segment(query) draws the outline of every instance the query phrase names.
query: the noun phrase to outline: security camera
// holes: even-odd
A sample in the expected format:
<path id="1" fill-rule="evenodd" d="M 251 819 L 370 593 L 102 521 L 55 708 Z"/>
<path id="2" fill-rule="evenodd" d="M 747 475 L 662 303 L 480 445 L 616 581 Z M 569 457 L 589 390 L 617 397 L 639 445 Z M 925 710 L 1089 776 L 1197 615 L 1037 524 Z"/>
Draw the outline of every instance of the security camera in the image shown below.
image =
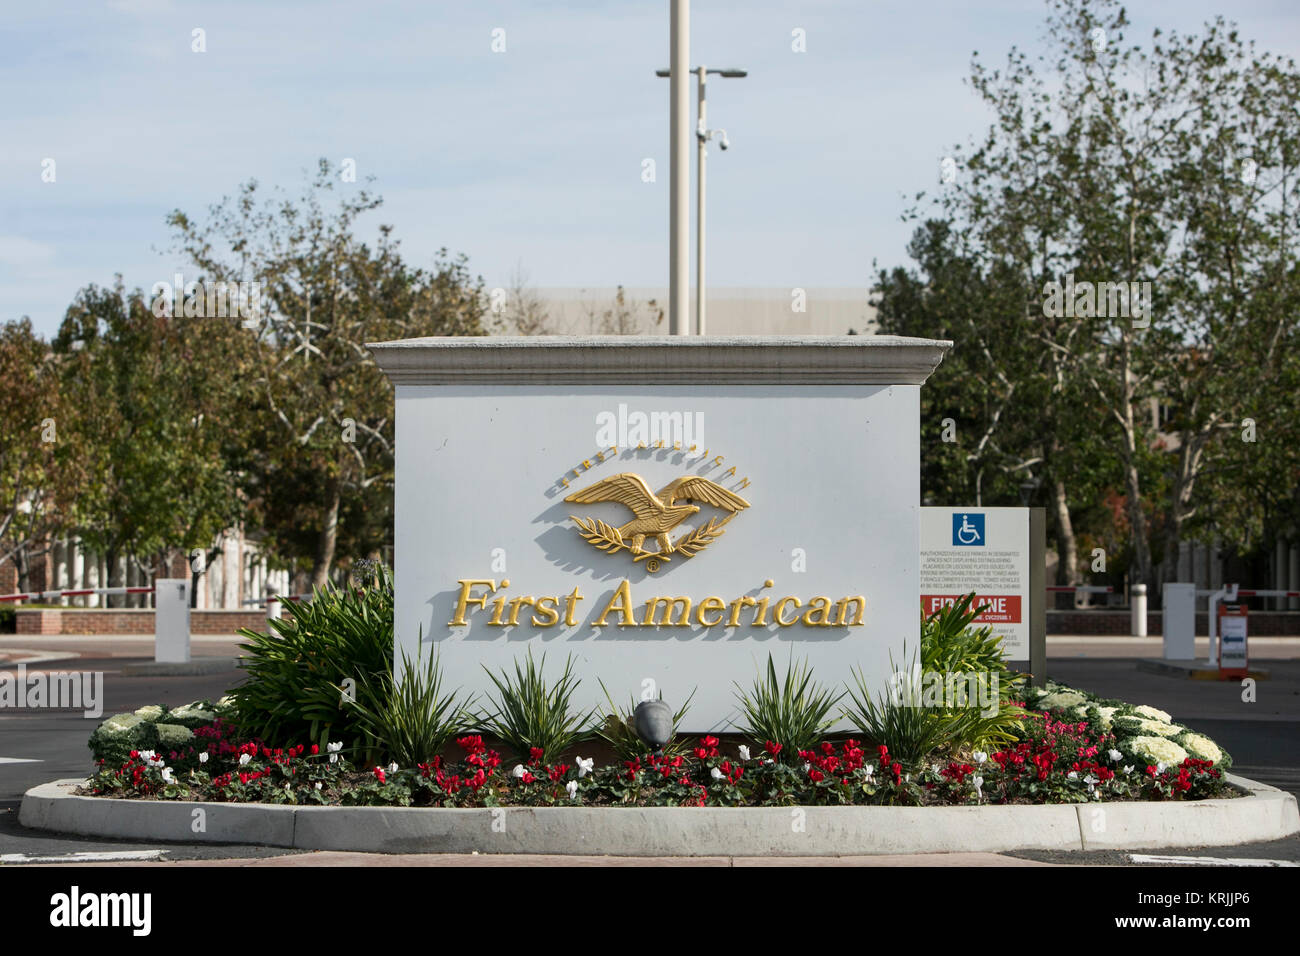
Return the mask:
<path id="1" fill-rule="evenodd" d="M 720 139 L 719 145 L 721 150 L 727 150 L 729 146 L 729 141 L 725 133 L 723 133 Z"/>

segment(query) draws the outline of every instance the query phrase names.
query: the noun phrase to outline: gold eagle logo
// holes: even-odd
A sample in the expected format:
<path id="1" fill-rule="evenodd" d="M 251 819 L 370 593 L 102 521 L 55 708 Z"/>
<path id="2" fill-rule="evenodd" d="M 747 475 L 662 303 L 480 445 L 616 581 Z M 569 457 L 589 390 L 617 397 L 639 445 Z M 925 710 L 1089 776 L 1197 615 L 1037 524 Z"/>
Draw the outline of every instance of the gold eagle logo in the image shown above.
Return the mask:
<path id="1" fill-rule="evenodd" d="M 585 520 L 571 516 L 584 539 L 606 553 L 613 554 L 626 547 L 637 561 L 648 559 L 648 570 L 657 570 L 658 562 L 670 560 L 672 553 L 691 558 L 723 533 L 723 527 L 735 514 L 749 506 L 749 502 L 711 480 L 698 476 L 685 476 L 675 479 L 656 494 L 638 474 L 621 472 L 563 499 L 575 503 L 616 502 L 630 508 L 634 517 L 622 526 L 614 527 L 594 518 Z M 701 511 L 697 501 L 728 512 L 725 518 L 711 518 L 708 523 L 682 536 L 676 542 L 670 541 L 669 532 L 688 517 Z M 644 551 L 643 544 L 647 537 L 656 538 L 658 551 Z"/>

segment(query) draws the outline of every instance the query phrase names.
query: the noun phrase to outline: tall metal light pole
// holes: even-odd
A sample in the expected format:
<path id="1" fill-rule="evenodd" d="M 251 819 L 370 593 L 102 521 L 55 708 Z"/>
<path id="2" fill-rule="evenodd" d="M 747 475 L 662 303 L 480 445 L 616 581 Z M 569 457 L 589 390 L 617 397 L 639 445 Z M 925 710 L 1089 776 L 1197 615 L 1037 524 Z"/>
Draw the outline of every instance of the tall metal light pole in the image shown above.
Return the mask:
<path id="1" fill-rule="evenodd" d="M 706 121 L 707 109 L 706 89 L 707 75 L 711 73 L 729 78 L 744 78 L 748 72 L 738 69 L 708 69 L 703 65 L 692 70 L 697 76 L 697 105 L 698 115 L 696 131 L 698 181 L 697 185 L 696 254 L 696 300 L 697 334 L 702 335 L 706 332 L 705 232 L 706 184 L 706 161 L 708 140 L 718 137 L 720 147 L 725 151 L 729 146 L 726 130 L 708 130 Z M 673 83 L 677 74 L 672 70 L 657 70 L 656 75 L 660 77 L 668 77 Z M 682 322 L 687 332 L 678 332 L 676 323 L 672 324 L 673 334 L 689 334 L 689 320 Z M 671 199 L 675 211 L 678 193 L 674 192 Z M 675 291 L 670 288 L 670 301 L 677 301 Z M 687 294 L 682 290 L 681 296 L 684 301 Z"/>
<path id="2" fill-rule="evenodd" d="M 688 249 L 689 201 L 689 156 L 686 143 L 689 132 L 689 124 L 686 76 L 689 60 L 689 0 L 671 0 L 670 29 L 670 173 L 669 306 L 670 332 L 675 335 L 689 335 L 689 306 L 688 301 L 689 279 Z"/>

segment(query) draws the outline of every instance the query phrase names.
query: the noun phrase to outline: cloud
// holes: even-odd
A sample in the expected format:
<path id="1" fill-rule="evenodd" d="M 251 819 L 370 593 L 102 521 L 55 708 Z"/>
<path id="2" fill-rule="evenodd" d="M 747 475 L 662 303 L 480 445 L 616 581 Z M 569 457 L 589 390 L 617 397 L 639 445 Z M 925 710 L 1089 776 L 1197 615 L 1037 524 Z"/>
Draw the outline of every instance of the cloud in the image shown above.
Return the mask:
<path id="1" fill-rule="evenodd" d="M 55 250 L 52 245 L 18 236 L 0 236 L 0 265 L 15 267 L 28 267 L 49 262 L 54 258 Z"/>
<path id="2" fill-rule="evenodd" d="M 111 0 L 107 5 L 111 9 L 121 12 L 141 16 L 151 16 L 170 12 L 174 9 L 171 0 Z"/>

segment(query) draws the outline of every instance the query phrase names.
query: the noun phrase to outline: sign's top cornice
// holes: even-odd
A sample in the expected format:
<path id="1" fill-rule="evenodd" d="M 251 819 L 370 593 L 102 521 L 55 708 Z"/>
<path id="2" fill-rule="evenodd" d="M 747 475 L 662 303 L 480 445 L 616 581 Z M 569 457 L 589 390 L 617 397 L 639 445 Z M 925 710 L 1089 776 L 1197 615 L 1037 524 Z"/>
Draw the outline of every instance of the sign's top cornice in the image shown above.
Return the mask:
<path id="1" fill-rule="evenodd" d="M 426 337 L 367 344 L 377 363 L 395 385 L 491 384 L 645 384 L 877 384 L 920 385 L 929 377 L 952 346 L 952 341 L 886 335 L 826 336 L 612 336 Z"/>

